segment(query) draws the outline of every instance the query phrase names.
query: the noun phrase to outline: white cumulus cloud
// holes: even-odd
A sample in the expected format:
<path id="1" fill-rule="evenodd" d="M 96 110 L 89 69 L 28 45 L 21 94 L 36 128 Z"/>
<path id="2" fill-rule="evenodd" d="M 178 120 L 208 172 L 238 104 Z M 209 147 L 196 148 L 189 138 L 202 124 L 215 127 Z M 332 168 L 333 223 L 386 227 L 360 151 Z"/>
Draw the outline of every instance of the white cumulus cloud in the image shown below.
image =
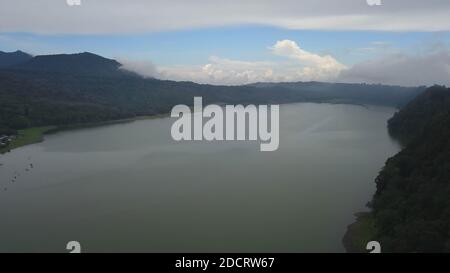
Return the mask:
<path id="1" fill-rule="evenodd" d="M 123 62 L 124 68 L 138 73 L 144 76 L 165 79 L 183 81 L 191 81 L 202 83 L 228 85 L 236 85 L 260 82 L 306 81 L 331 81 L 336 80 L 341 71 L 347 67 L 328 54 L 323 56 L 301 49 L 296 42 L 289 40 L 282 40 L 276 42 L 270 49 L 272 54 L 282 57 L 279 61 L 250 61 L 234 60 L 215 56 L 211 56 L 206 64 L 198 65 L 180 65 L 161 67 L 156 68 L 152 63 L 146 64 L 143 62 Z"/>
<path id="2" fill-rule="evenodd" d="M 304 50 L 299 47 L 296 42 L 289 40 L 283 40 L 277 42 L 272 48 L 273 53 L 277 55 L 287 57 L 293 60 L 297 60 L 299 64 L 304 66 L 298 73 L 299 78 L 309 79 L 310 80 L 332 80 L 336 78 L 342 70 L 346 69 L 346 66 L 340 63 L 334 58 L 330 55 L 326 55 L 322 56 Z"/>

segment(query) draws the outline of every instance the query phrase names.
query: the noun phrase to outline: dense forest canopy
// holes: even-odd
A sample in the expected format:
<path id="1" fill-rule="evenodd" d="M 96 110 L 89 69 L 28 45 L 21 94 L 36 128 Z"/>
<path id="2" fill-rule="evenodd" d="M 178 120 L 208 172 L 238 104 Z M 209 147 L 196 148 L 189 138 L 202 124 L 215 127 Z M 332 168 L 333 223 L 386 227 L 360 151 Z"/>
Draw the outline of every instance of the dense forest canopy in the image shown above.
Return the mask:
<path id="1" fill-rule="evenodd" d="M 377 231 L 373 238 L 381 243 L 385 252 L 450 252 L 450 89 L 440 86 L 433 86 L 413 100 L 389 121 L 389 129 L 392 135 L 399 138 L 405 142 L 405 147 L 400 153 L 389 159 L 376 180 L 377 190 L 371 203 L 372 211 Z"/>

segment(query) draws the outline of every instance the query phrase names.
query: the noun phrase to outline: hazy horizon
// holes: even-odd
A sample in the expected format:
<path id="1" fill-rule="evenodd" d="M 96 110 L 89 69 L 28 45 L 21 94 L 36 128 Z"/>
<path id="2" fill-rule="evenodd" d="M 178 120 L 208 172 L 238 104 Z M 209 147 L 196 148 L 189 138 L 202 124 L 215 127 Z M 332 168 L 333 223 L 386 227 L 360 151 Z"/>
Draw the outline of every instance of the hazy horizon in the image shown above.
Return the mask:
<path id="1" fill-rule="evenodd" d="M 92 52 L 108 58 L 117 59 L 125 68 L 146 76 L 165 80 L 188 81 L 219 85 L 239 85 L 260 82 L 285 82 L 308 81 L 360 83 L 412 86 L 450 85 L 450 12 L 450 4 L 440 1 L 382 1 L 380 6 L 370 6 L 366 0 L 321 1 L 229 1 L 222 3 L 201 0 L 189 1 L 89 1 L 81 1 L 81 6 L 70 6 L 63 0 L 48 0 L 32 3 L 23 0 L 15 1 L 1 0 L 0 5 L 0 51 L 20 50 L 35 55 L 65 53 Z"/>

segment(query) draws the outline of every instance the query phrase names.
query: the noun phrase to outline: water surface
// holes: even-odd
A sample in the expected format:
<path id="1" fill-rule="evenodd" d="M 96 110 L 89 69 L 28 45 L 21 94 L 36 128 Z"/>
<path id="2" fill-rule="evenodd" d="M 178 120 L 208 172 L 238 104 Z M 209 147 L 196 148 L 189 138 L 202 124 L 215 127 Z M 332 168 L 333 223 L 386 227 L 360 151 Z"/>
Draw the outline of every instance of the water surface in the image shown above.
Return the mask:
<path id="1" fill-rule="evenodd" d="M 387 158 L 399 151 L 399 146 L 387 136 L 386 121 L 396 111 L 391 108 L 306 103 L 281 106 L 280 121 L 280 149 L 275 152 L 260 152 L 258 142 L 174 142 L 169 134 L 173 119 L 163 118 L 63 132 L 47 136 L 44 142 L 24 147 L 0 157 L 0 231 L 0 251 L 26 252 L 65 252 L 66 242 L 74 240 L 79 241 L 86 252 L 344 252 L 341 241 L 347 225 L 353 221 L 354 213 L 365 209 L 365 205 L 375 190 L 374 179 Z"/>

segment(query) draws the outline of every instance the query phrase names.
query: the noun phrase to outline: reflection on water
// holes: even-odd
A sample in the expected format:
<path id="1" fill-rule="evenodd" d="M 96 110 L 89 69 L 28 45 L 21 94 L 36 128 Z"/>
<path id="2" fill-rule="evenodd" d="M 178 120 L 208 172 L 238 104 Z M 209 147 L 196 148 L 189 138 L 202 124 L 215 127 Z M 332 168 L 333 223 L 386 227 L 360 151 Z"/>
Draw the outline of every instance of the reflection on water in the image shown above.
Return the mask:
<path id="1" fill-rule="evenodd" d="M 171 118 L 165 118 L 70 131 L 48 136 L 44 142 L 18 149 L 0 158 L 0 209 L 0 251 L 65 252 L 66 243 L 75 240 L 81 242 L 83 251 L 120 252 L 136 251 L 153 252 L 328 252 L 343 251 L 341 240 L 347 225 L 353 221 L 353 213 L 362 210 L 374 191 L 374 179 L 386 159 L 398 151 L 399 146 L 388 137 L 385 121 L 395 112 L 391 108 L 320 104 L 293 104 L 282 106 L 280 116 L 280 149 L 275 152 L 259 152 L 259 142 L 174 142 L 170 135 Z"/>

